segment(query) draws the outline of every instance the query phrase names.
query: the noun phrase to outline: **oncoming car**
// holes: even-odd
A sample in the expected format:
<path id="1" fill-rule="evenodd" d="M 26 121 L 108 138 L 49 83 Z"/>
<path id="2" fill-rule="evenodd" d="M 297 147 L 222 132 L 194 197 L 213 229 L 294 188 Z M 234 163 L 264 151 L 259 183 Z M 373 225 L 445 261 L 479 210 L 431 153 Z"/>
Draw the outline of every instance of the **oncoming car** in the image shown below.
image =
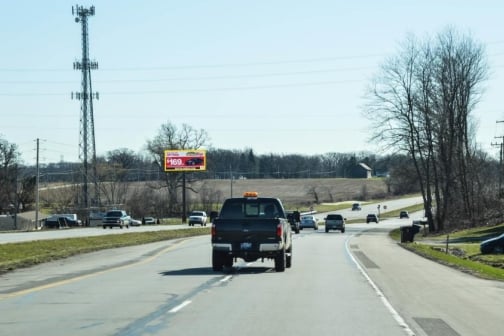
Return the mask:
<path id="1" fill-rule="evenodd" d="M 318 220 L 315 216 L 311 215 L 303 215 L 305 216 L 301 216 L 301 219 L 299 227 L 302 231 L 303 228 L 312 228 L 316 230 L 318 230 Z"/>
<path id="2" fill-rule="evenodd" d="M 198 224 L 202 226 L 206 226 L 207 222 L 207 215 L 205 211 L 192 211 L 189 216 L 189 226 L 193 226 L 196 224 Z"/>

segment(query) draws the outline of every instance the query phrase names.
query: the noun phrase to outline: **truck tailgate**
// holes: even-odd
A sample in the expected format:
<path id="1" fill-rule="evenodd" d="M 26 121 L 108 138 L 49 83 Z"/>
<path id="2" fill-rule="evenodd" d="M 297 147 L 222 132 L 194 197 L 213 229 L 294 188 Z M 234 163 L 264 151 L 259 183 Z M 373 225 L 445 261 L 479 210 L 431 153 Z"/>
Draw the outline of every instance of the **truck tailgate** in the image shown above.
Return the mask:
<path id="1" fill-rule="evenodd" d="M 272 243 L 278 242 L 280 239 L 277 234 L 278 226 L 280 219 L 260 219 L 256 218 L 234 219 L 225 219 L 219 218 L 214 221 L 214 233 L 212 236 L 212 243 L 224 243 L 232 245 L 232 250 L 241 250 L 246 249 L 255 250 L 259 250 L 259 244 Z"/>

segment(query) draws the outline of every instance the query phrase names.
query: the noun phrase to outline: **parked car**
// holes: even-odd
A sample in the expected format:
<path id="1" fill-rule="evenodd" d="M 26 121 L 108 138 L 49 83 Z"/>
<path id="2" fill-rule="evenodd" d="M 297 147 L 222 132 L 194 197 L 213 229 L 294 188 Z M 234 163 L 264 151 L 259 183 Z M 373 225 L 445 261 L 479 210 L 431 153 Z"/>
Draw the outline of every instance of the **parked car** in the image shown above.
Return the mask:
<path id="1" fill-rule="evenodd" d="M 480 243 L 480 250 L 482 254 L 500 253 L 504 253 L 504 233 L 500 235 L 499 236 L 488 239 Z"/>
<path id="2" fill-rule="evenodd" d="M 64 214 L 59 214 L 61 215 L 54 215 L 45 219 L 44 223 L 44 227 L 47 228 L 65 228 L 81 226 L 81 221 L 76 219 L 76 217 L 72 218 L 72 216 L 68 216 Z"/>
<path id="3" fill-rule="evenodd" d="M 192 211 L 189 216 L 189 226 L 193 226 L 196 224 L 198 224 L 202 226 L 206 226 L 207 222 L 207 215 L 205 211 Z"/>
<path id="4" fill-rule="evenodd" d="M 49 228 L 56 228 L 73 227 L 82 226 L 82 222 L 78 219 L 76 214 L 55 214 L 45 219 L 44 223 L 44 227 Z"/>
<path id="5" fill-rule="evenodd" d="M 304 228 L 312 228 L 316 230 L 318 230 L 318 220 L 315 216 L 311 215 L 303 215 L 305 216 L 301 216 L 300 224 L 299 226 L 301 230 Z"/>
<path id="6" fill-rule="evenodd" d="M 368 214 L 366 218 L 366 223 L 368 223 L 372 222 L 379 223 L 379 217 L 375 214 Z"/>
<path id="7" fill-rule="evenodd" d="M 132 218 L 130 222 L 130 225 L 134 226 L 138 226 L 142 225 L 142 221 L 138 220 Z"/>
<path id="8" fill-rule="evenodd" d="M 353 203 L 352 206 L 351 210 L 354 211 L 360 211 L 362 209 L 360 203 Z"/>
<path id="9" fill-rule="evenodd" d="M 404 218 L 409 218 L 409 214 L 408 211 L 401 211 L 399 216 L 401 219 Z"/>
<path id="10" fill-rule="evenodd" d="M 143 217 L 142 219 L 142 223 L 145 224 L 156 224 L 156 221 L 154 217 Z"/>
<path id="11" fill-rule="evenodd" d="M 346 218 L 345 218 L 340 214 L 329 214 L 324 218 L 325 222 L 325 230 L 326 234 L 330 230 L 340 230 L 343 234 L 345 231 L 345 224 Z"/>

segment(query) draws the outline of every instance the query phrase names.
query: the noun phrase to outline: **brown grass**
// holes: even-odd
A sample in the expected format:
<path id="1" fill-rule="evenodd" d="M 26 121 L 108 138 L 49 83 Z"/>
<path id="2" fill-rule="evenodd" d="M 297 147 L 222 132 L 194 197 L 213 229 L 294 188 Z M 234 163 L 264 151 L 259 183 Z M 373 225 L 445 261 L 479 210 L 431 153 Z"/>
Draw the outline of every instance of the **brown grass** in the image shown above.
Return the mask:
<path id="1" fill-rule="evenodd" d="M 353 200 L 367 200 L 373 198 L 382 198 L 386 196 L 387 187 L 383 179 L 356 179 L 334 178 L 325 178 L 321 179 L 256 179 L 234 180 L 232 186 L 232 193 L 234 197 L 240 196 L 246 191 L 258 191 L 260 196 L 267 197 L 279 197 L 284 203 L 301 204 L 305 205 L 316 203 L 316 194 L 320 203 L 337 202 Z M 195 184 L 196 191 L 204 184 L 211 189 L 220 191 L 225 199 L 231 195 L 231 184 L 230 180 L 206 180 Z"/>

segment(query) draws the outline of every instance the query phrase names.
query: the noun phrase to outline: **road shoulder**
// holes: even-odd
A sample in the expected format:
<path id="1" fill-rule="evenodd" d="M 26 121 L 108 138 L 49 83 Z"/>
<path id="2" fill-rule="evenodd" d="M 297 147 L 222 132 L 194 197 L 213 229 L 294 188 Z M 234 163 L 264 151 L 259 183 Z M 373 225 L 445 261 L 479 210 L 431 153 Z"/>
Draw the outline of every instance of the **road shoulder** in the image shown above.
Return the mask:
<path id="1" fill-rule="evenodd" d="M 481 279 L 424 258 L 404 248 L 388 237 L 388 230 L 377 228 L 355 236 L 349 242 L 350 251 L 354 255 L 365 271 L 407 323 L 419 335 L 485 335 L 500 334 L 504 326 L 500 313 L 504 308 L 504 284 L 500 282 Z"/>

